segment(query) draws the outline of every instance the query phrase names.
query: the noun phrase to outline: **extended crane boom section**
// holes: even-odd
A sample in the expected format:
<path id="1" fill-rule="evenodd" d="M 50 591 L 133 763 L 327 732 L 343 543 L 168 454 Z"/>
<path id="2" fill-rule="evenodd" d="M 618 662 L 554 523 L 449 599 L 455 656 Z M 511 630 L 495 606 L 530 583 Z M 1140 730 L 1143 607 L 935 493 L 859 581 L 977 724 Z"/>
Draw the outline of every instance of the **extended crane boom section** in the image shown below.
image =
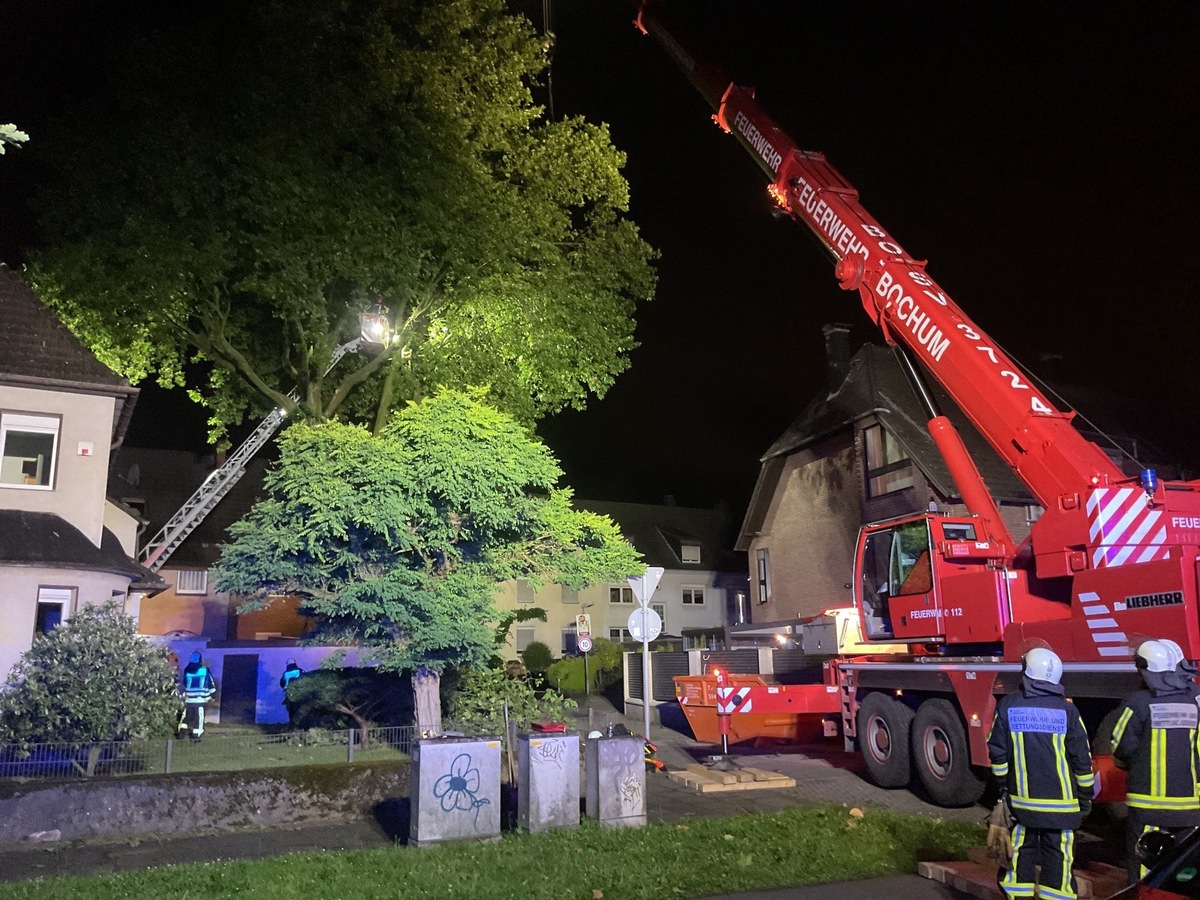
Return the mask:
<path id="1" fill-rule="evenodd" d="M 1083 438 L 1071 423 L 1072 416 L 1057 410 L 1006 354 L 954 302 L 925 270 L 925 261 L 914 259 L 859 203 L 858 193 L 819 152 L 801 151 L 756 102 L 754 89 L 733 84 L 715 67 L 699 62 L 691 40 L 674 25 L 667 25 L 659 4 L 646 2 L 639 12 L 638 25 L 659 41 L 715 110 L 714 118 L 723 129 L 736 137 L 771 181 L 769 191 L 782 208 L 807 225 L 835 261 L 838 283 L 845 290 L 858 290 L 865 310 L 889 343 L 901 343 L 916 355 L 996 450 L 1023 479 L 1044 508 L 1055 508 L 1061 495 L 1079 492 L 1084 484 L 1114 484 L 1127 478 L 1100 448 Z"/>

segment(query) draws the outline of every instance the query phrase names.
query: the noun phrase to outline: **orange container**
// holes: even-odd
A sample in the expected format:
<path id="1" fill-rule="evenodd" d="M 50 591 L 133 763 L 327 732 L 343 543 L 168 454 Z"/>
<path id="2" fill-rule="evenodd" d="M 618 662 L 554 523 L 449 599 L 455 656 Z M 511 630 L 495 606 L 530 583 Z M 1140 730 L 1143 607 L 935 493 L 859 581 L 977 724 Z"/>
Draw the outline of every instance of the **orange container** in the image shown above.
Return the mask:
<path id="1" fill-rule="evenodd" d="M 737 743 L 765 739 L 793 742 L 812 735 L 815 726 L 819 726 L 824 716 L 840 712 L 840 700 L 836 692 L 823 684 L 781 685 L 768 681 L 759 675 L 730 675 L 725 676 L 727 685 L 735 690 L 746 687 L 752 688 L 750 711 L 738 711 L 729 716 L 729 743 Z M 717 680 L 715 675 L 675 676 L 676 696 L 696 739 L 704 743 L 721 744 L 720 724 L 717 712 Z"/>

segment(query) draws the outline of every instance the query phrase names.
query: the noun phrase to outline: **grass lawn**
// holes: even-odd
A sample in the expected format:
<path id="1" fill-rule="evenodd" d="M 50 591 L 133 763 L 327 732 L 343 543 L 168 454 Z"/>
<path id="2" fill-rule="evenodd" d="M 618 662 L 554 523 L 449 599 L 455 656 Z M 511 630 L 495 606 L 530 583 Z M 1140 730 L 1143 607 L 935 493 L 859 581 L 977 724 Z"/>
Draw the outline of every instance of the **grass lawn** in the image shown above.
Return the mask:
<path id="1" fill-rule="evenodd" d="M 972 824 L 869 810 L 859 818 L 843 807 L 799 807 L 782 812 L 634 828 L 609 828 L 587 821 L 578 829 L 536 834 L 509 834 L 494 844 L 451 845 L 419 850 L 401 846 L 384 850 L 299 854 L 262 861 L 213 863 L 77 878 L 47 878 L 0 886 L 0 900 L 52 897 L 56 900 L 159 897 L 200 898 L 240 895 L 258 898 L 444 898 L 448 900 L 629 900 L 696 897 L 736 891 L 914 873 L 919 860 L 964 858 L 967 848 L 984 840 L 983 828 Z"/>

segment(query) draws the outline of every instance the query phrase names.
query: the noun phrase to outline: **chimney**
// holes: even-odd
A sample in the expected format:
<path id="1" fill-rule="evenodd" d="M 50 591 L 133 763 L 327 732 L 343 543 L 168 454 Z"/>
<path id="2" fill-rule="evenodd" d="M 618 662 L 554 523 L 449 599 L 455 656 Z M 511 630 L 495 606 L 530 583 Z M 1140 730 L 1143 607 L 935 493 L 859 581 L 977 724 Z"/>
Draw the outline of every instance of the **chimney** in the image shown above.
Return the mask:
<path id="1" fill-rule="evenodd" d="M 822 329 L 825 341 L 826 365 L 828 388 L 830 395 L 838 391 L 849 374 L 849 334 L 850 326 L 845 324 L 826 324 Z"/>

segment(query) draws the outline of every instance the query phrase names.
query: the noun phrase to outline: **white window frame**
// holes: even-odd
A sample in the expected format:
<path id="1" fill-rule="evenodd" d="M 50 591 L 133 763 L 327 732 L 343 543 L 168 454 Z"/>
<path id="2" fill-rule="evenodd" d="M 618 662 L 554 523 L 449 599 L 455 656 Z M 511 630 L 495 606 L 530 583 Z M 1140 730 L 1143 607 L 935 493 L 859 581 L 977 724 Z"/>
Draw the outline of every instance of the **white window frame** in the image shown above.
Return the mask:
<path id="1" fill-rule="evenodd" d="M 693 542 L 681 542 L 680 557 L 681 563 L 688 564 L 699 564 L 701 561 L 701 548 L 699 543 Z"/>
<path id="2" fill-rule="evenodd" d="M 649 604 L 651 610 L 659 614 L 661 622 L 661 631 L 663 634 L 668 633 L 666 613 L 666 605 L 658 602 Z"/>
<path id="3" fill-rule="evenodd" d="M 610 627 L 609 630 L 609 639 L 618 642 L 624 642 L 633 640 L 627 628 Z"/>
<path id="4" fill-rule="evenodd" d="M 701 606 L 705 604 L 705 588 L 701 586 L 684 586 L 681 591 L 682 605 Z"/>
<path id="5" fill-rule="evenodd" d="M 74 608 L 77 589 L 64 587 L 39 586 L 33 626 L 34 637 L 49 633 L 50 629 L 41 629 L 38 624 L 42 617 L 42 609 L 56 606 L 60 609 L 59 626 L 66 624 Z"/>
<path id="6" fill-rule="evenodd" d="M 207 582 L 207 570 L 180 569 L 177 574 L 176 595 L 204 595 L 208 593 Z"/>
<path id="7" fill-rule="evenodd" d="M 7 450 L 9 433 L 15 432 L 52 435 L 52 446 L 49 460 L 45 461 L 42 470 L 45 474 L 46 484 L 26 483 L 22 480 L 8 480 L 4 475 L 0 475 L 0 483 L 3 487 L 27 490 L 49 491 L 54 489 L 57 462 L 59 454 L 61 423 L 61 417 L 5 412 L 0 415 L 0 473 L 8 460 Z"/>
<path id="8" fill-rule="evenodd" d="M 757 548 L 756 555 L 756 568 L 759 606 L 769 602 L 771 598 L 769 548 Z"/>
<path id="9" fill-rule="evenodd" d="M 609 602 L 615 604 L 634 604 L 634 598 L 632 588 L 628 586 L 609 586 Z"/>

